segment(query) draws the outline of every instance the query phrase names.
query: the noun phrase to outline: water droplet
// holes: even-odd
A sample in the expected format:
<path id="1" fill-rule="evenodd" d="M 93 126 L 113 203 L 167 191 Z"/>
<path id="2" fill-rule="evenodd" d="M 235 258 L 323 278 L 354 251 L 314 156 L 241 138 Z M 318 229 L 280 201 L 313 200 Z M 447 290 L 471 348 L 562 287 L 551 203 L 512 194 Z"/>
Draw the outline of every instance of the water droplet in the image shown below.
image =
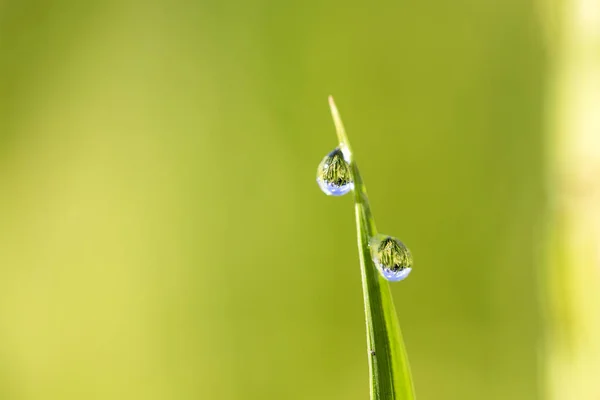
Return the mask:
<path id="1" fill-rule="evenodd" d="M 400 281 L 406 278 L 410 273 L 412 269 L 412 256 L 408 248 L 398 239 L 385 235 L 379 234 L 370 240 L 370 247 L 373 261 L 384 278 L 390 281 Z"/>
<path id="2" fill-rule="evenodd" d="M 328 154 L 321 162 L 318 167 L 317 176 L 317 182 L 322 191 L 327 195 L 340 196 L 345 194 L 352 190 L 354 186 L 352 178 L 351 167 L 349 161 L 349 154 L 338 147 Z"/>

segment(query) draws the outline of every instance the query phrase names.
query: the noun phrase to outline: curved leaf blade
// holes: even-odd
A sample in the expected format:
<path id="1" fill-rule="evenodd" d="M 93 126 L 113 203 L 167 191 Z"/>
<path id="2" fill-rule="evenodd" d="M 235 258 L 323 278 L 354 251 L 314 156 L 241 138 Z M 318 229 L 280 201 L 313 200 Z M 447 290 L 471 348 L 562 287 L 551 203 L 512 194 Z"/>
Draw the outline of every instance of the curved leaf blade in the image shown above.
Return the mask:
<path id="1" fill-rule="evenodd" d="M 372 260 L 369 245 L 369 239 L 377 234 L 375 222 L 370 208 L 366 189 L 356 162 L 340 116 L 332 97 L 330 97 L 329 102 L 337 133 L 340 146 L 348 150 L 354 179 L 354 196 L 358 244 L 364 300 L 370 376 L 370 391 L 372 400 L 414 400 L 415 396 L 410 367 L 388 282 L 378 272 Z"/>

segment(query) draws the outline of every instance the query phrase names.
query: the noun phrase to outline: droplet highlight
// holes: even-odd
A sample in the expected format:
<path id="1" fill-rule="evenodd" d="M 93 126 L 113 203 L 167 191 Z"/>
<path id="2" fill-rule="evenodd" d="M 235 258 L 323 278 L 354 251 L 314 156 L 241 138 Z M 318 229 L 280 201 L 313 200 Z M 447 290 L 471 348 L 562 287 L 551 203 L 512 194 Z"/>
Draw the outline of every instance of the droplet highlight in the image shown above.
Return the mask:
<path id="1" fill-rule="evenodd" d="M 370 248 L 373 260 L 378 270 L 385 279 L 389 281 L 400 281 L 406 278 L 411 272 L 413 263 L 412 256 L 408 248 L 399 240 L 393 237 L 379 234 L 370 241 Z"/>
<path id="2" fill-rule="evenodd" d="M 338 147 L 329 153 L 321 162 L 318 167 L 317 174 L 317 182 L 322 191 L 327 195 L 336 196 L 341 196 L 351 191 L 354 186 L 349 159 L 349 154 Z"/>

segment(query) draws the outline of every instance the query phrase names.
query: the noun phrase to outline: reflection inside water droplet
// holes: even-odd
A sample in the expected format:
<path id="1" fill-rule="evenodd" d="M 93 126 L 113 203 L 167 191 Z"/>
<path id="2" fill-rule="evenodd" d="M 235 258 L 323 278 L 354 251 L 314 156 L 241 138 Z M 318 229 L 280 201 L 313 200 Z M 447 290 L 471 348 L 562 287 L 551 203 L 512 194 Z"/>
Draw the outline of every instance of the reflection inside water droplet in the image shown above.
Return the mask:
<path id="1" fill-rule="evenodd" d="M 340 196 L 345 194 L 352 190 L 354 185 L 352 179 L 351 168 L 349 162 L 349 154 L 338 147 L 328 154 L 321 162 L 318 167 L 317 176 L 317 182 L 322 191 L 327 195 Z"/>
<path id="2" fill-rule="evenodd" d="M 408 248 L 398 239 L 385 235 L 379 234 L 370 240 L 370 247 L 373 261 L 381 274 L 384 278 L 390 281 L 400 281 L 406 278 L 410 273 L 412 269 L 412 256 Z"/>

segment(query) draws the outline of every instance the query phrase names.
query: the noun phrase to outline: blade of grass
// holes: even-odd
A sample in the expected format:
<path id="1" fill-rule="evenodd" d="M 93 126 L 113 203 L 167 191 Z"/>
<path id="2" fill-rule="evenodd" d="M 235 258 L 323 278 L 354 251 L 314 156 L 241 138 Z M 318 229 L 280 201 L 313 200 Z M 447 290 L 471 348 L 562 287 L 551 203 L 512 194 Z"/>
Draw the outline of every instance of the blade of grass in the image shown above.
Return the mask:
<path id="1" fill-rule="evenodd" d="M 370 378 L 371 400 L 411 400 L 415 398 L 410 368 L 398 320 L 388 282 L 380 276 L 371 258 L 369 246 L 369 240 L 377 234 L 375 222 L 371 211 L 366 189 L 356 162 L 339 113 L 332 97 L 328 97 L 331 111 L 341 149 L 349 155 L 354 181 L 354 195 L 358 242 L 365 311 Z"/>

